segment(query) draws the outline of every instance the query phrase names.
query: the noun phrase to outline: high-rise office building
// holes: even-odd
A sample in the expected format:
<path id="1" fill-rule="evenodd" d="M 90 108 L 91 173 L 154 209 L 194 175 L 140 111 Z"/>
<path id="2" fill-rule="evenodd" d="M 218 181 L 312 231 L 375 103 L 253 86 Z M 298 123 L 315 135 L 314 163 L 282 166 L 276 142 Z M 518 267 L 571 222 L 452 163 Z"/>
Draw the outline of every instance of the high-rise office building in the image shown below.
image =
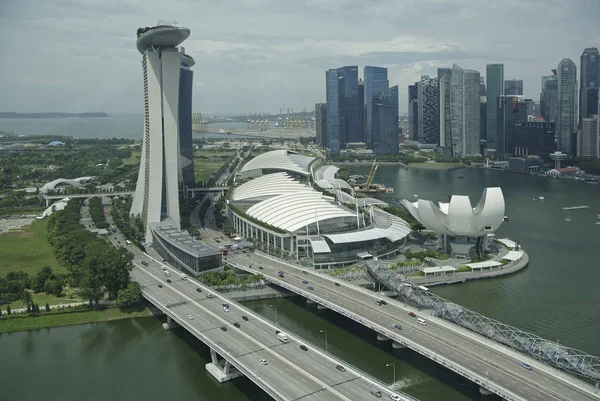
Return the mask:
<path id="1" fill-rule="evenodd" d="M 505 80 L 504 83 L 504 94 L 508 96 L 510 95 L 513 96 L 523 96 L 523 80 L 519 80 L 514 79 L 510 80 Z"/>
<path id="2" fill-rule="evenodd" d="M 137 48 L 143 56 L 142 61 L 144 85 L 144 132 L 140 167 L 136 188 L 130 213 L 140 216 L 145 226 L 145 241 L 152 243 L 153 239 L 150 225 L 170 218 L 176 228 L 180 228 L 179 195 L 179 182 L 183 175 L 181 170 L 182 164 L 180 134 L 181 123 L 180 114 L 180 107 L 187 107 L 191 119 L 191 100 L 188 93 L 181 94 L 183 86 L 185 93 L 191 84 L 191 76 L 184 71 L 182 82 L 182 72 L 193 65 L 193 61 L 177 48 L 190 34 L 190 30 L 186 28 L 163 24 L 149 29 L 138 31 Z M 181 101 L 185 102 L 189 99 L 190 105 L 182 105 Z"/>
<path id="3" fill-rule="evenodd" d="M 408 90 L 408 121 L 410 133 L 410 138 L 413 140 L 419 140 L 418 127 L 418 81 L 413 85 L 409 85 Z"/>
<path id="4" fill-rule="evenodd" d="M 527 121 L 528 113 L 528 104 L 524 101 L 522 97 L 505 95 L 500 98 L 497 120 L 497 141 L 496 156 L 502 159 L 506 160 L 514 154 L 515 143 L 514 122 Z"/>
<path id="5" fill-rule="evenodd" d="M 421 76 L 418 86 L 418 137 L 420 142 L 426 144 L 439 144 L 439 91 L 437 77 Z"/>
<path id="6" fill-rule="evenodd" d="M 593 118 L 585 118 L 582 120 L 581 131 L 581 147 L 580 156 L 585 157 L 590 157 L 599 158 L 600 156 L 599 152 L 600 144 L 598 133 L 599 126 L 598 115 L 593 115 Z"/>
<path id="7" fill-rule="evenodd" d="M 342 78 L 343 86 L 343 123 L 344 143 L 353 143 L 362 141 L 360 133 L 361 129 L 360 116 L 360 109 L 363 108 L 363 104 L 359 104 L 358 81 L 358 66 L 346 66 L 344 67 L 338 68 L 338 76 Z"/>
<path id="8" fill-rule="evenodd" d="M 316 142 L 323 148 L 327 148 L 327 117 L 326 113 L 327 103 L 317 103 L 315 106 L 315 112 L 316 138 Z"/>
<path id="9" fill-rule="evenodd" d="M 364 104 L 365 90 L 364 81 L 361 79 L 359 79 L 358 86 L 358 94 L 359 116 L 359 138 L 360 138 L 359 142 L 363 142 L 366 143 L 366 132 L 365 109 Z"/>
<path id="10" fill-rule="evenodd" d="M 487 96 L 487 91 L 485 83 L 485 77 L 481 76 L 480 77 L 480 96 L 484 96 L 483 97 Z"/>
<path id="11" fill-rule="evenodd" d="M 486 133 L 487 105 L 487 97 L 485 96 L 480 96 L 480 141 L 486 141 Z"/>
<path id="12" fill-rule="evenodd" d="M 555 122 L 541 122 L 535 121 L 529 122 L 525 121 L 513 122 L 514 142 L 515 154 L 521 156 L 537 156 L 544 160 L 546 164 L 553 163 L 549 155 L 557 150 L 555 136 Z"/>
<path id="13" fill-rule="evenodd" d="M 562 59 L 558 66 L 558 109 L 557 124 L 558 150 L 568 155 L 576 156 L 576 146 L 575 142 L 578 117 L 577 108 L 578 91 L 577 82 L 577 69 L 575 63 L 570 59 Z"/>
<path id="14" fill-rule="evenodd" d="M 558 75 L 551 75 L 549 76 L 542 76 L 542 90 L 540 96 L 540 113 L 544 120 L 550 122 L 556 122 L 558 113 Z"/>
<path id="15" fill-rule="evenodd" d="M 373 150 L 374 154 L 391 155 L 397 155 L 399 151 L 399 130 L 398 117 L 399 113 L 398 109 L 399 105 L 398 100 L 398 86 L 394 86 L 381 92 L 374 96 L 373 107 L 372 130 Z"/>
<path id="16" fill-rule="evenodd" d="M 190 68 L 196 63 L 191 56 L 185 54 L 185 49 L 181 46 L 182 62 L 180 74 L 179 103 L 179 134 L 180 156 L 180 171 L 179 182 L 185 186 L 193 187 L 195 183 L 195 176 L 193 155 L 194 151 L 193 146 L 192 123 L 192 100 L 193 78 L 193 72 Z"/>
<path id="17" fill-rule="evenodd" d="M 583 118 L 590 118 L 598 113 L 598 90 L 600 83 L 600 54 L 597 48 L 586 48 L 581 56 L 580 69 L 581 67 L 580 78 L 579 107 L 579 116 L 580 126 Z"/>
<path id="18" fill-rule="evenodd" d="M 381 92 L 389 88 L 389 83 L 387 75 L 387 68 L 372 66 L 364 66 L 364 101 L 365 123 L 365 142 L 367 146 L 372 147 L 372 124 L 373 102 L 373 98 Z M 410 98 L 409 100 L 409 106 L 410 104 Z"/>
<path id="19" fill-rule="evenodd" d="M 451 154 L 452 150 L 452 142 L 450 98 L 450 93 L 452 69 L 448 68 L 438 68 L 437 74 L 439 90 L 439 117 L 440 121 L 439 125 L 440 129 L 440 140 L 439 144 L 444 150 L 444 154 Z"/>
<path id="20" fill-rule="evenodd" d="M 343 102 L 344 92 L 343 77 L 339 76 L 337 69 L 331 69 L 326 72 L 326 133 L 324 142 L 331 155 L 339 155 L 341 150 L 344 146 L 345 142 L 344 127 L 344 111 Z"/>
<path id="21" fill-rule="evenodd" d="M 495 152 L 497 144 L 497 117 L 499 105 L 499 100 L 500 96 L 504 95 L 504 64 L 488 64 L 486 68 L 487 110 L 486 115 L 486 147 L 490 153 Z"/>
<path id="22" fill-rule="evenodd" d="M 479 93 L 480 81 L 480 75 L 478 71 L 468 69 L 464 69 L 454 63 L 452 72 L 450 92 L 451 110 L 452 149 L 451 153 L 453 156 L 474 155 L 480 153 L 479 145 L 480 141 L 480 97 Z"/>

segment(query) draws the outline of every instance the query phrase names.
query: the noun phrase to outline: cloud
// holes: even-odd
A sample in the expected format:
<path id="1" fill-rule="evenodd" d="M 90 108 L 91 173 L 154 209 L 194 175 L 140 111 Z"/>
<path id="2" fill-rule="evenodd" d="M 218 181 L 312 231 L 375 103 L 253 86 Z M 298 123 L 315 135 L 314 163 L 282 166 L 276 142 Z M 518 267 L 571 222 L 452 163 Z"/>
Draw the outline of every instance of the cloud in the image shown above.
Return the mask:
<path id="1" fill-rule="evenodd" d="M 484 72 L 486 63 L 504 62 L 506 78 L 524 79 L 526 96 L 538 99 L 540 89 L 540 76 L 549 74 L 565 56 L 579 64 L 579 56 L 585 47 L 600 45 L 596 19 L 600 12 L 599 0 L 504 0 L 500 2 L 485 0 L 299 0 L 228 0 L 181 1 L 142 0 L 2 0 L 0 6 L 0 89 L 11 96 L 0 96 L 0 110 L 29 111 L 63 110 L 68 111 L 103 110 L 109 112 L 142 112 L 141 97 L 142 86 L 141 57 L 135 47 L 135 32 L 138 27 L 154 25 L 160 19 L 174 20 L 191 29 L 191 37 L 182 44 L 195 60 L 194 111 L 231 113 L 276 112 L 284 104 L 297 110 L 312 108 L 325 97 L 325 70 L 345 65 L 378 65 L 389 68 L 390 85 L 400 85 L 400 111 L 406 111 L 407 86 L 420 78 L 420 74 L 435 75 L 437 67 L 450 66 L 454 63 Z"/>

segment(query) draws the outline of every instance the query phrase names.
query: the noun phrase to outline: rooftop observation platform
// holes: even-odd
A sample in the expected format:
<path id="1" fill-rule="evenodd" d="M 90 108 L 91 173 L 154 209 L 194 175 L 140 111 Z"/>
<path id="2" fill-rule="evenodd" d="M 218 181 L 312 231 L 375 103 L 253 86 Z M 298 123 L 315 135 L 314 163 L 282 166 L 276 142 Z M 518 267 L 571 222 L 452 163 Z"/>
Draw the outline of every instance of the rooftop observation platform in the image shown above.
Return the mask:
<path id="1" fill-rule="evenodd" d="M 188 28 L 171 25 L 163 25 L 162 24 L 152 27 L 139 28 L 136 44 L 138 51 L 142 54 L 144 54 L 147 48 L 151 46 L 158 47 L 174 47 L 179 45 L 189 37 L 190 33 L 190 29 Z"/>

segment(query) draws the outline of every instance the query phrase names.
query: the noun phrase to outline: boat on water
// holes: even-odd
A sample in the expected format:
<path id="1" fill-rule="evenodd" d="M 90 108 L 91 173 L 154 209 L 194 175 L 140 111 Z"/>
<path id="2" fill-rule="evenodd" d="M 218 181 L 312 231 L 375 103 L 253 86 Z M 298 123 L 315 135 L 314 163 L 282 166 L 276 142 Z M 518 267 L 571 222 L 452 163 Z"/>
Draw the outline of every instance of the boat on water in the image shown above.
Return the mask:
<path id="1" fill-rule="evenodd" d="M 562 210 L 572 210 L 587 209 L 590 207 L 586 205 L 580 205 L 580 206 L 562 207 Z"/>
<path id="2" fill-rule="evenodd" d="M 594 224 L 599 225 L 600 225 L 600 221 L 599 221 Z"/>
<path id="3" fill-rule="evenodd" d="M 460 179 L 464 178 L 464 175 L 459 175 L 458 178 Z"/>
<path id="4" fill-rule="evenodd" d="M 570 217 L 568 217 L 564 219 L 566 220 L 564 221 L 570 222 L 571 221 Z"/>
<path id="5" fill-rule="evenodd" d="M 537 197 L 533 198 L 534 201 L 543 201 L 546 199 L 542 196 Z"/>
<path id="6" fill-rule="evenodd" d="M 507 216 L 503 216 L 503 221 L 509 221 L 509 217 Z"/>

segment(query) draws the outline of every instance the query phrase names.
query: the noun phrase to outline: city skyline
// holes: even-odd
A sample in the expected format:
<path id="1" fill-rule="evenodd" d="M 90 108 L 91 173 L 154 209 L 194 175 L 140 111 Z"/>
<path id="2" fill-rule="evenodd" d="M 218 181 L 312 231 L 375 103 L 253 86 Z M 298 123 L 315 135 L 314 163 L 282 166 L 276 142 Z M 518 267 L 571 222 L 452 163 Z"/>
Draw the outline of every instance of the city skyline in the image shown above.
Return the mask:
<path id="1" fill-rule="evenodd" d="M 206 4 L 173 3 L 168 5 L 152 0 L 144 2 L 133 0 L 124 5 L 115 1 L 95 2 L 66 1 L 39 2 L 26 7 L 15 1 L 3 2 L 0 29 L 0 67 L 4 73 L 0 83 L 13 96 L 0 101 L 0 109 L 27 112 L 55 110 L 68 112 L 95 111 L 138 113 L 141 76 L 131 57 L 131 26 L 142 26 L 149 21 L 195 15 L 200 17 L 179 22 L 200 34 L 186 45 L 188 53 L 197 54 L 198 70 L 203 70 L 203 77 L 196 79 L 193 92 L 195 111 L 238 114 L 263 111 L 276 112 L 282 105 L 299 110 L 311 110 L 315 103 L 325 98 L 321 72 L 331 65 L 376 65 L 388 68 L 388 81 L 399 86 L 400 113 L 407 113 L 407 86 L 424 75 L 435 76 L 438 67 L 450 67 L 454 63 L 483 73 L 487 64 L 504 63 L 506 78 L 524 79 L 524 96 L 537 100 L 540 92 L 540 77 L 547 74 L 563 58 L 571 58 L 578 64 L 582 49 L 600 45 L 600 37 L 593 23 L 594 9 L 600 10 L 599 2 L 579 0 L 580 5 L 561 6 L 559 2 L 547 1 L 541 6 L 514 2 L 501 7 L 466 1 L 445 2 L 423 1 L 416 5 L 385 2 L 375 7 L 369 3 L 354 1 L 325 2 L 313 0 L 293 5 L 246 0 L 234 6 L 210 2 Z M 529 36 L 554 38 L 528 47 L 519 28 L 525 26 Z M 19 61 L 31 57 L 34 41 L 36 63 L 23 63 Z M 486 31 L 486 37 L 498 37 L 491 41 L 472 33 Z M 425 28 L 419 17 L 424 15 L 431 21 Z M 103 85 L 89 85 L 100 81 Z"/>

